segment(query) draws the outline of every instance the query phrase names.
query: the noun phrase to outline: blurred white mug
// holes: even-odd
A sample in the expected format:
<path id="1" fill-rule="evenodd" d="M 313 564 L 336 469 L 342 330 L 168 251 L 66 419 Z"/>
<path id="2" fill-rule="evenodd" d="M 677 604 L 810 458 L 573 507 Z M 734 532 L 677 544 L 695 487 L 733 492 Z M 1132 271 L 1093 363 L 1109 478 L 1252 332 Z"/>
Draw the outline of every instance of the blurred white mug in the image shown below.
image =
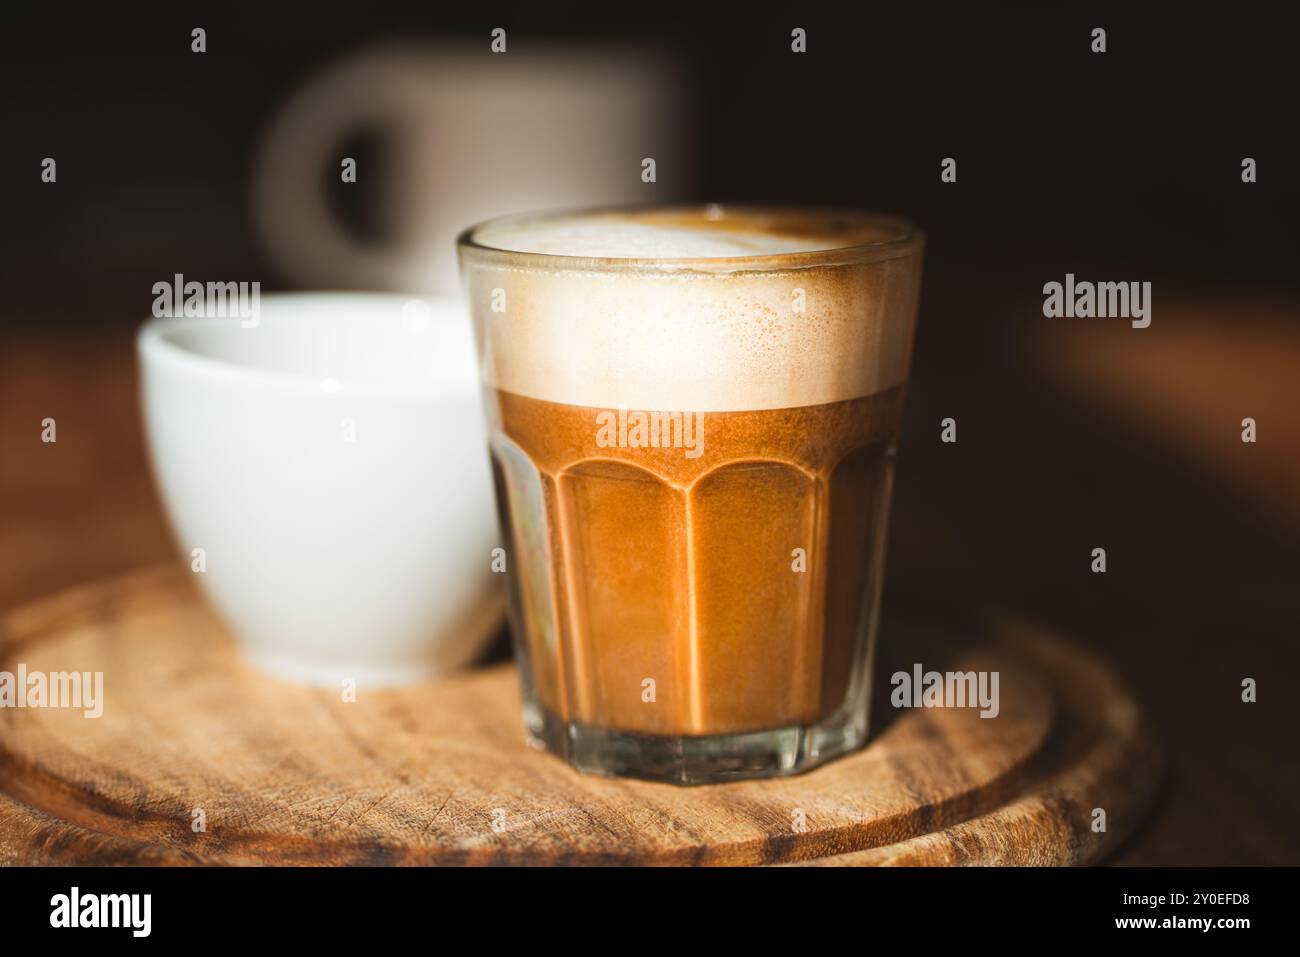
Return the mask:
<path id="1" fill-rule="evenodd" d="M 658 202 L 676 198 L 682 179 L 679 150 L 682 104 L 673 64 L 650 52 L 534 45 L 524 38 L 507 38 L 507 52 L 492 53 L 487 35 L 480 41 L 377 48 L 330 67 L 293 96 L 273 122 L 262 145 L 255 172 L 254 214 L 263 240 L 277 265 L 294 281 L 306 286 L 407 290 L 446 296 L 459 293 L 454 239 L 464 227 L 498 215 L 544 208 Z M 383 242 L 367 242 L 350 234 L 330 209 L 323 185 L 326 176 L 342 176 L 345 141 L 362 131 L 377 131 L 394 139 L 392 169 L 358 168 L 357 180 L 384 177 L 382 219 L 390 236 Z M 643 160 L 655 159 L 656 183 L 642 181 Z"/>

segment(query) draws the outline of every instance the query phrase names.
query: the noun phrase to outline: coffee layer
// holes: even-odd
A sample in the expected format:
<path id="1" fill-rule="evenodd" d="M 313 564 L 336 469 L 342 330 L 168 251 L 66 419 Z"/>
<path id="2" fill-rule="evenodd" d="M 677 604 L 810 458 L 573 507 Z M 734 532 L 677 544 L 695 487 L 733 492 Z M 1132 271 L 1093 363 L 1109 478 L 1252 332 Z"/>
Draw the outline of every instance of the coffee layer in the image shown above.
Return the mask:
<path id="1" fill-rule="evenodd" d="M 902 389 L 875 396 L 821 406 L 704 415 L 694 428 L 696 458 L 677 447 L 612 446 L 599 440 L 598 410 L 543 402 L 495 390 L 487 395 L 492 451 L 507 552 L 511 556 L 512 624 L 530 670 L 528 686 L 550 713 L 565 722 L 657 736 L 727 734 L 816 723 L 844 706 L 867 659 L 864 647 L 872 608 L 872 563 L 880 552 L 894 443 L 903 407 Z M 657 686 L 652 704 L 643 696 L 646 678 Z M 795 567 L 795 550 L 801 550 L 807 565 Z"/>

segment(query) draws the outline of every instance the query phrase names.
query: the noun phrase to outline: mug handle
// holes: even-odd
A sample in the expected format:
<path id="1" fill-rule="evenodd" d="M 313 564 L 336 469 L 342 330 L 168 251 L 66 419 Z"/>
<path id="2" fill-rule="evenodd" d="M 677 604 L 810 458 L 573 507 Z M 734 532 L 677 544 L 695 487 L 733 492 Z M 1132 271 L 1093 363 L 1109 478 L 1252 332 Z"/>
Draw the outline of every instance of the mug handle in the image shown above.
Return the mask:
<path id="1" fill-rule="evenodd" d="M 428 81 L 413 55 L 395 51 L 382 51 L 345 62 L 316 78 L 289 100 L 268 130 L 255 166 L 253 188 L 253 219 L 274 261 L 300 282 L 323 288 L 360 288 L 423 291 L 400 247 L 383 251 L 355 239 L 329 209 L 320 185 L 321 165 L 349 134 L 369 124 L 391 125 L 396 119 L 400 136 L 422 114 L 419 107 L 429 99 Z M 333 158 L 338 169 L 342 155 Z"/>

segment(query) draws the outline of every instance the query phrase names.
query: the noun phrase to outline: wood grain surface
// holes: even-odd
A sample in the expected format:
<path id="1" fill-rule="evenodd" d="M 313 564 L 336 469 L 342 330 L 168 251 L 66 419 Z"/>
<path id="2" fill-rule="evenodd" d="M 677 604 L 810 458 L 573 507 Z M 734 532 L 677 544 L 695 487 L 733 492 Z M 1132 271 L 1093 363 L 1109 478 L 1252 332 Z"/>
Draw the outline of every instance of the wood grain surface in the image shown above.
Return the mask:
<path id="1" fill-rule="evenodd" d="M 865 750 L 800 777 L 695 788 L 583 776 L 522 740 L 516 675 L 510 665 L 495 665 L 403 690 L 360 690 L 352 703 L 336 692 L 281 683 L 249 671 L 182 571 L 157 569 L 69 592 L 9 614 L 0 625 L 0 670 L 104 672 L 104 709 L 99 719 L 71 709 L 0 709 L 0 863 L 184 863 L 747 864 L 813 861 L 836 863 L 1071 863 L 1097 860 L 1136 824 L 1157 777 L 1156 747 L 1137 708 L 1106 672 L 1075 648 L 1025 626 L 1002 626 L 982 640 L 920 630 L 905 639 L 926 667 L 999 670 L 1002 712 L 993 720 L 966 709 L 895 711 Z M 1091 831 L 1093 807 L 1107 809 L 1107 832 Z"/>

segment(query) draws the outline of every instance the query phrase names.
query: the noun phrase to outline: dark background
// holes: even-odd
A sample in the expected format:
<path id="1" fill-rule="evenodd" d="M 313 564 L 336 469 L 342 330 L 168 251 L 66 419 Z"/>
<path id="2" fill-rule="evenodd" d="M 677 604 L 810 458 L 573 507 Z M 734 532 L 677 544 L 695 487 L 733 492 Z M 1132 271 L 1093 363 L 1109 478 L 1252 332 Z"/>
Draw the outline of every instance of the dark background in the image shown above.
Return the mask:
<path id="1" fill-rule="evenodd" d="M 1252 9 L 1251 16 L 1145 15 L 1093 6 L 1072 14 L 1024 10 L 906 16 L 807 4 L 788 14 L 720 15 L 701 8 L 667 7 L 620 17 L 553 2 L 541 10 L 500 5 L 473 17 L 369 4 L 348 14 L 172 12 L 65 12 L 10 23 L 4 37 L 4 260 L 15 276 L 42 272 L 85 277 L 48 291 L 31 284 L 9 289 L 4 308 L 47 311 L 65 321 L 145 298 L 151 279 L 171 265 L 276 280 L 258 251 L 247 213 L 250 158 L 274 108 L 302 81 L 342 55 L 372 43 L 437 34 L 484 39 L 493 25 L 506 26 L 512 44 L 579 38 L 613 46 L 646 40 L 680 56 L 695 98 L 689 122 L 695 168 L 659 171 L 663 192 L 686 198 L 840 203 L 906 213 L 928 229 L 930 273 L 960 268 L 988 275 L 989 291 L 1018 290 L 1016 276 L 1062 273 L 1062 264 L 1176 282 L 1251 282 L 1293 293 L 1297 199 L 1294 55 L 1289 24 Z M 59 158 L 60 188 L 43 189 L 32 156 Z M 1243 190 L 1238 167 L 1245 154 L 1260 160 L 1260 182 Z M 788 52 L 792 24 L 810 32 L 806 56 Z M 189 30 L 202 24 L 208 31 L 208 53 L 189 53 Z M 958 158 L 958 184 L 939 183 L 938 160 Z M 1108 53 L 1088 51 L 1094 25 L 1108 29 Z"/>
<path id="2" fill-rule="evenodd" d="M 1000 606 L 1030 615 L 1102 651 L 1136 691 L 1167 739 L 1172 764 L 1161 802 L 1119 862 L 1215 864 L 1300 863 L 1300 786 L 1294 682 L 1300 666 L 1300 336 L 1295 33 L 1255 6 L 1208 15 L 1099 7 L 901 14 L 871 5 L 803 5 L 785 13 L 630 5 L 622 15 L 551 3 L 454 15 L 429 4 L 287 13 L 55 11 L 7 23 L 0 60 L 3 300 L 0 304 L 0 410 L 5 428 L 63 400 L 69 374 L 91 395 L 66 413 L 99 438 L 134 425 L 129 336 L 152 302 L 151 284 L 174 273 L 262 280 L 264 291 L 286 286 L 257 244 L 249 211 L 250 160 L 275 108 L 300 83 L 337 58 L 376 41 L 451 34 L 487 41 L 492 27 L 506 27 L 512 48 L 553 38 L 657 45 L 680 57 L 692 97 L 687 143 L 692 168 L 658 170 L 662 198 L 844 204 L 905 214 L 927 230 L 926 275 L 891 541 L 889 592 L 956 606 Z M 152 559 L 167 547 L 133 430 L 85 470 L 26 468 L 17 444 L 0 444 L 0 512 L 9 528 L 3 605 Z M 1153 282 L 1153 326 L 1042 317 L 1042 285 L 1069 272 L 1083 279 Z M 340 198 L 340 215 L 373 232 L 377 197 L 365 183 Z M 1244 415 L 1261 419 L 1259 447 L 1238 441 Z M 41 157 L 58 158 L 58 188 L 39 182 Z M 208 29 L 208 54 L 189 53 L 191 27 Z M 791 27 L 808 29 L 808 54 L 789 53 Z M 939 444 L 943 416 L 958 419 L 959 443 Z M 1108 574 L 1089 573 L 1091 548 L 1107 548 Z M 1259 704 L 1240 703 L 1240 680 L 1259 680 Z M 957 158 L 958 183 L 940 183 L 940 159 Z M 1090 30 L 1107 28 L 1108 53 L 1090 53 Z M 1258 183 L 1240 182 L 1242 157 L 1258 160 Z M 357 148 L 381 159 L 383 142 Z"/>

